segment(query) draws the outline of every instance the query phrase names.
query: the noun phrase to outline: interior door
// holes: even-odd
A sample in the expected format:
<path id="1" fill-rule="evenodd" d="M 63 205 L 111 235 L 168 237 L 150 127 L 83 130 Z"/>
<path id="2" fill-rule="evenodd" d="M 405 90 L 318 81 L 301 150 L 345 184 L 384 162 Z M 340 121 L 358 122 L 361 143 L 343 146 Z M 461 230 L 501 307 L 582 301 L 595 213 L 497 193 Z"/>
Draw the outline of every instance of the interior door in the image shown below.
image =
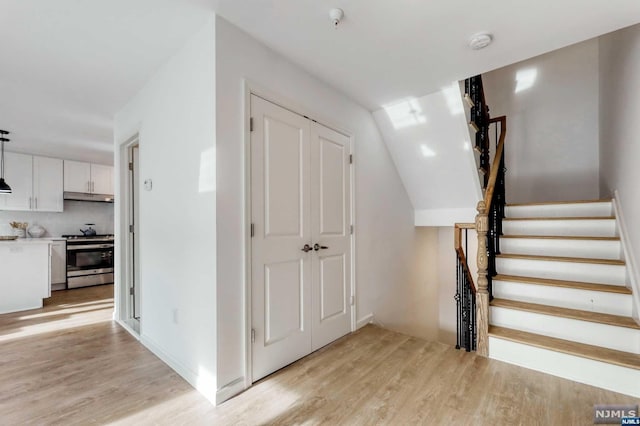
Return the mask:
<path id="1" fill-rule="evenodd" d="M 311 126 L 311 224 L 314 247 L 314 254 L 312 261 L 312 346 L 315 350 L 349 333 L 351 328 L 351 228 L 350 138 L 333 130 L 314 122 Z"/>
<path id="2" fill-rule="evenodd" d="M 303 117 L 252 95 L 251 100 L 251 115 L 253 119 L 253 130 L 251 134 L 251 188 L 253 237 L 251 246 L 252 250 L 252 351 L 253 381 L 257 380 L 310 353 L 311 348 L 311 260 L 313 255 L 311 235 L 309 186 L 310 182 L 310 122 Z"/>
<path id="3" fill-rule="evenodd" d="M 130 147 L 130 184 L 130 208 L 131 206 L 130 217 L 131 245 L 131 257 L 130 261 L 131 269 L 131 289 L 130 293 L 132 298 L 132 314 L 133 318 L 140 320 L 140 270 L 139 266 L 140 252 L 139 195 L 140 182 L 139 177 L 139 145 L 137 144 Z"/>

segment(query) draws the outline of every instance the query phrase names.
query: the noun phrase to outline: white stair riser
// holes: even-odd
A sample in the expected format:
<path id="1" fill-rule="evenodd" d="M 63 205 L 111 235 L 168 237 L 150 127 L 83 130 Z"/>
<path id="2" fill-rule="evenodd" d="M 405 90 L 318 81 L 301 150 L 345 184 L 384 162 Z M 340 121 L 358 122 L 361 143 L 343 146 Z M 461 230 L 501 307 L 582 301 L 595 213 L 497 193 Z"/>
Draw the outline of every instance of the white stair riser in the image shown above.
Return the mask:
<path id="1" fill-rule="evenodd" d="M 616 223 L 614 219 L 606 220 L 507 220 L 503 221 L 503 235 L 530 235 L 553 236 L 585 236 L 612 237 L 616 236 Z"/>
<path id="2" fill-rule="evenodd" d="M 519 206 L 506 206 L 506 217 L 512 217 L 516 218 L 521 217 L 588 217 L 609 216 L 613 215 L 613 207 L 611 202 L 604 202 L 600 203 L 586 203 L 564 204 L 541 205 Z"/>
<path id="3" fill-rule="evenodd" d="M 633 353 L 640 354 L 640 330 L 554 316 L 500 307 L 492 306 L 490 310 L 490 324 L 547 336 Z"/>
<path id="4" fill-rule="evenodd" d="M 552 256 L 579 257 L 599 259 L 621 259 L 622 254 L 620 241 L 592 240 L 573 240 L 551 239 L 500 238 L 500 247 L 501 253 L 538 255 Z"/>
<path id="5" fill-rule="evenodd" d="M 632 296 L 628 294 L 612 293 L 571 288 L 539 285 L 533 284 L 494 280 L 493 285 L 493 296 L 497 298 L 574 309 L 597 312 L 630 317 L 632 313 Z"/>
<path id="6" fill-rule="evenodd" d="M 502 258 L 496 258 L 496 269 L 498 274 L 521 276 L 539 278 L 546 278 L 570 281 L 574 281 L 618 285 L 625 285 L 626 281 L 626 271 L 624 265 L 614 265 L 583 263 L 537 260 Z"/>
<path id="7" fill-rule="evenodd" d="M 498 360 L 567 379 L 640 398 L 640 370 L 628 368 L 554 351 L 514 342 L 490 336 L 489 341 L 489 357 Z"/>

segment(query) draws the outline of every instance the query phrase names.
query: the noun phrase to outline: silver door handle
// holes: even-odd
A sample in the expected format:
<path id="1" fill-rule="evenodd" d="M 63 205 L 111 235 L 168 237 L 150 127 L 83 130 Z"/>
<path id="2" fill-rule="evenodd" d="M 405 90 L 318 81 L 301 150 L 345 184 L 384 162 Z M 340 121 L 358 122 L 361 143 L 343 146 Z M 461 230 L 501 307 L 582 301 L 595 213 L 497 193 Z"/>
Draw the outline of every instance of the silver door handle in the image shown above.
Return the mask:
<path id="1" fill-rule="evenodd" d="M 315 245 L 314 243 L 313 249 L 316 251 L 318 251 L 322 249 L 327 249 L 330 247 L 326 246 L 322 246 L 317 243 Z"/>
<path id="2" fill-rule="evenodd" d="M 305 253 L 310 251 L 313 250 L 311 246 L 309 244 L 305 244 L 303 248 L 302 247 L 301 251 L 305 252 Z"/>

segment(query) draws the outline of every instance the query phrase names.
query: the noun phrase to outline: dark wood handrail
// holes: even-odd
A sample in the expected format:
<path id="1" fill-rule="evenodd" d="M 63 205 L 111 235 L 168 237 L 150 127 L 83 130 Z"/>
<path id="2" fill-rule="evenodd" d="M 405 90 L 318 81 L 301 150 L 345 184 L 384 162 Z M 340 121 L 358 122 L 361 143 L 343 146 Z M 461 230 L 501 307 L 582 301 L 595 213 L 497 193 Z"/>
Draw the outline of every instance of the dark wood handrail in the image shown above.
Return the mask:
<path id="1" fill-rule="evenodd" d="M 473 293 L 476 294 L 476 289 L 473 278 L 470 271 L 465 253 L 462 247 L 462 229 L 475 229 L 475 223 L 456 223 L 454 226 L 454 244 L 456 252 L 461 263 L 465 271 L 471 287 Z"/>
<path id="2" fill-rule="evenodd" d="M 507 128 L 506 125 L 507 119 L 505 115 L 489 119 L 489 123 L 496 123 L 500 122 L 501 128 L 498 145 L 492 165 L 488 183 L 485 193 L 484 201 L 487 208 L 490 206 L 492 201 L 501 160 L 505 141 Z"/>

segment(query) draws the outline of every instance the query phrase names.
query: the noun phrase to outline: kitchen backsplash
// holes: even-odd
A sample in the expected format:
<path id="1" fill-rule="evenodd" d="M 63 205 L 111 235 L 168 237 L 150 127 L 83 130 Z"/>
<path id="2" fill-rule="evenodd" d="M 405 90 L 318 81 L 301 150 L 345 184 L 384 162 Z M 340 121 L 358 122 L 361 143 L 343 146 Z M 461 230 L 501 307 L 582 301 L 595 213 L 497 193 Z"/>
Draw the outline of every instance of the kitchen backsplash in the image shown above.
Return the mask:
<path id="1" fill-rule="evenodd" d="M 95 228 L 98 234 L 114 234 L 114 204 L 106 203 L 75 201 L 64 200 L 64 212 L 60 213 L 37 212 L 25 211 L 6 211 L 0 210 L 0 235 L 4 235 L 11 234 L 10 222 L 28 222 L 29 226 L 36 224 L 40 225 L 48 231 L 44 236 L 57 237 L 67 234 L 81 234 L 80 228 L 85 228 L 84 223 L 95 223 Z"/>

